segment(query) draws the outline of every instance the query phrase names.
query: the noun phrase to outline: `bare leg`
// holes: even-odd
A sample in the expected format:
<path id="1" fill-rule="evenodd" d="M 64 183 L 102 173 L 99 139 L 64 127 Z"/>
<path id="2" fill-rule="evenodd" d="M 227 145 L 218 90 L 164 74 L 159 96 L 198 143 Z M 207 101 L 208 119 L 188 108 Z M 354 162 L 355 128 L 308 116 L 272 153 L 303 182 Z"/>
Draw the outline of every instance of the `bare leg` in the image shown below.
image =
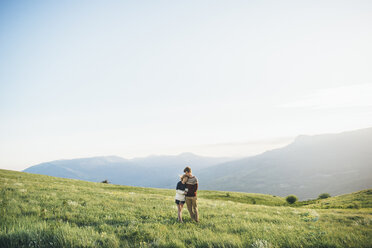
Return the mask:
<path id="1" fill-rule="evenodd" d="M 178 221 L 181 222 L 182 222 L 182 208 L 180 204 L 177 204 L 178 212 Z"/>
<path id="2" fill-rule="evenodd" d="M 182 214 L 183 204 L 178 205 L 179 207 L 179 216 L 178 214 L 179 218 L 179 220 L 182 224 L 183 221 L 182 218 Z"/>

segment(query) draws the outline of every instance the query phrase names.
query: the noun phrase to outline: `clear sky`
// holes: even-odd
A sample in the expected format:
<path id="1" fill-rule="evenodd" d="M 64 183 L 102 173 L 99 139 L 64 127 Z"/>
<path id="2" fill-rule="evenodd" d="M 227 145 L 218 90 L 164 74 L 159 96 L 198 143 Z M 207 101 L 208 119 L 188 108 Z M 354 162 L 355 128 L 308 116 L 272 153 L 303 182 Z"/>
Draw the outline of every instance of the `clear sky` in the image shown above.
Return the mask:
<path id="1" fill-rule="evenodd" d="M 299 134 L 317 134 L 372 127 L 372 1 L 253 1 L 66 1 L 0 1 L 0 168 L 19 170 L 35 164 L 52 160 L 105 155 L 116 155 L 128 158 L 153 154 L 175 154 L 187 152 L 211 156 L 240 156 L 251 155 L 286 144 Z"/>

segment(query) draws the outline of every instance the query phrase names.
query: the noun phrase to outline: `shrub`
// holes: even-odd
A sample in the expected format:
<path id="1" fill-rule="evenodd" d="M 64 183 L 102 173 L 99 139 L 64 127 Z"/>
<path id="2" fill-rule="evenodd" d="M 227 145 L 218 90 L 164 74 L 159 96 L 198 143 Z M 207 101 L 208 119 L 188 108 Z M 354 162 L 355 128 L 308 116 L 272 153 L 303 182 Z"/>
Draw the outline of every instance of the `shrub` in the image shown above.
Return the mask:
<path id="1" fill-rule="evenodd" d="M 318 198 L 319 199 L 325 199 L 330 197 L 332 196 L 328 193 L 323 193 L 319 195 Z"/>
<path id="2" fill-rule="evenodd" d="M 106 180 L 104 180 L 100 183 L 104 183 L 109 184 L 109 182 L 106 178 Z"/>
<path id="3" fill-rule="evenodd" d="M 286 201 L 290 204 L 292 204 L 296 202 L 298 198 L 294 195 L 290 195 L 286 197 Z"/>

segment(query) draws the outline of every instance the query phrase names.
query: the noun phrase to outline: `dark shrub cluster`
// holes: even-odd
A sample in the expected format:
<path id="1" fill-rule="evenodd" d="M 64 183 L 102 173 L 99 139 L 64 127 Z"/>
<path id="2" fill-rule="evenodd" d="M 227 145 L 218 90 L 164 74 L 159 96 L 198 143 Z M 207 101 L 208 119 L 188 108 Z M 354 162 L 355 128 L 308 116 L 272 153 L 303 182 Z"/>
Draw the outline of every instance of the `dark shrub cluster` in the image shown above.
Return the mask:
<path id="1" fill-rule="evenodd" d="M 290 204 L 296 203 L 295 202 L 299 199 L 294 195 L 290 195 L 286 197 L 286 201 Z"/>
<path id="2" fill-rule="evenodd" d="M 325 199 L 330 197 L 332 196 L 328 193 L 323 193 L 319 195 L 318 198 L 319 199 Z"/>

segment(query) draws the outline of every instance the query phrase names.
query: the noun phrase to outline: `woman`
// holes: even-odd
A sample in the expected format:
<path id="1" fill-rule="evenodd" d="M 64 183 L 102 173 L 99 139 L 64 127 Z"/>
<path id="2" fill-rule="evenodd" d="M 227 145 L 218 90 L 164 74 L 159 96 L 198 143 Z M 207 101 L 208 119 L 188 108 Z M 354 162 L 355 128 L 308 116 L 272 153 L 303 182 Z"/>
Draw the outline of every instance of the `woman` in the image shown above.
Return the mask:
<path id="1" fill-rule="evenodd" d="M 185 203 L 185 196 L 187 192 L 186 183 L 188 179 L 188 176 L 186 175 L 182 175 L 179 182 L 177 183 L 176 190 L 175 203 L 177 204 L 178 212 L 178 221 L 182 223 L 183 222 L 182 217 L 182 210 Z"/>

